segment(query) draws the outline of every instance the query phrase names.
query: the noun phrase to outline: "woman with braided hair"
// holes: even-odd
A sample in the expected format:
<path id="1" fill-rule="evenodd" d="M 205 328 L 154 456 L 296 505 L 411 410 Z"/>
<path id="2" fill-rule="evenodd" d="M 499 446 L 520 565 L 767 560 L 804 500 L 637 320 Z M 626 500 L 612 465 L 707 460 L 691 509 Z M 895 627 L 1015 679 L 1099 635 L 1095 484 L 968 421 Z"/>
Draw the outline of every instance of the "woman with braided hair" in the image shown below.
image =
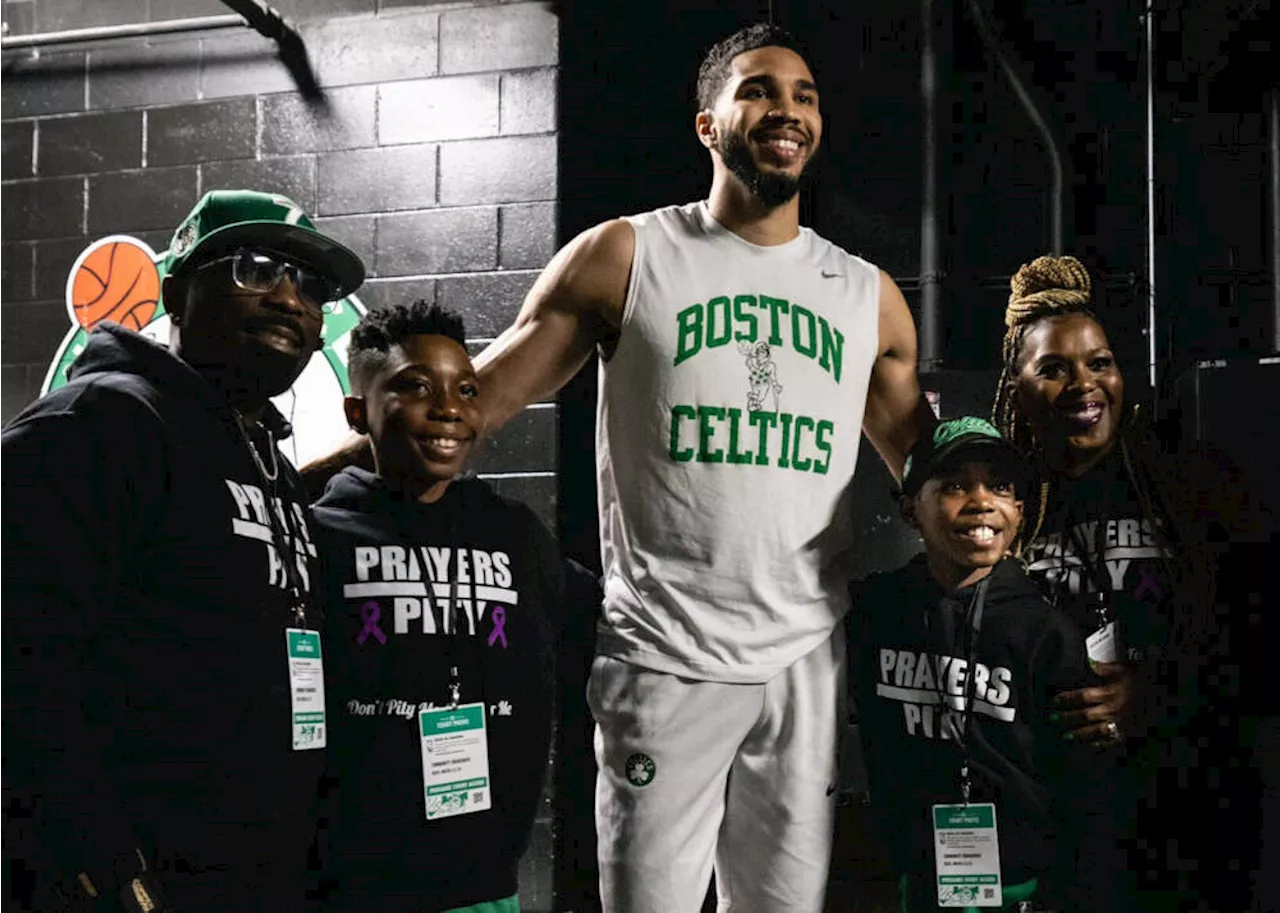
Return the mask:
<path id="1" fill-rule="evenodd" d="M 1229 471 L 1195 456 L 1166 457 L 1139 408 L 1126 402 L 1123 374 L 1093 306 L 1089 271 L 1073 256 L 1044 256 L 1020 268 L 1011 281 L 1001 375 L 993 421 L 1030 458 L 1041 479 L 1028 495 L 1020 551 L 1031 577 L 1041 583 L 1046 596 L 1088 633 L 1089 655 L 1107 684 L 1059 695 L 1058 706 L 1065 737 L 1099 745 L 1099 776 L 1111 774 L 1120 829 L 1133 835 L 1129 865 L 1142 890 L 1141 899 L 1123 903 L 1123 909 L 1246 909 L 1240 895 L 1244 874 L 1228 861 L 1222 837 L 1244 824 L 1239 806 L 1223 811 L 1224 790 L 1209 783 L 1227 764 L 1234 739 L 1238 670 L 1231 660 L 1229 612 L 1219 595 L 1220 566 L 1230 540 L 1251 526 L 1242 496 L 1230 494 Z"/>

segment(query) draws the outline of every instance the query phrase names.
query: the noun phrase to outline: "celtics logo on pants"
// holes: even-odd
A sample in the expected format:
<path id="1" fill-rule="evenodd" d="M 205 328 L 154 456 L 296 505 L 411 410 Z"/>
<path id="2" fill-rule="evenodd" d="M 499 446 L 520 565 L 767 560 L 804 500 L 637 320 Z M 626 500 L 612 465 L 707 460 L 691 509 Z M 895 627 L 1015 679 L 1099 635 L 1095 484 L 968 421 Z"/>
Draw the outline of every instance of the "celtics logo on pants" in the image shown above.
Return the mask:
<path id="1" fill-rule="evenodd" d="M 634 786 L 643 787 L 647 785 L 654 779 L 656 772 L 655 762 L 648 755 L 641 753 L 634 753 L 627 758 L 624 770 L 628 781 Z"/>

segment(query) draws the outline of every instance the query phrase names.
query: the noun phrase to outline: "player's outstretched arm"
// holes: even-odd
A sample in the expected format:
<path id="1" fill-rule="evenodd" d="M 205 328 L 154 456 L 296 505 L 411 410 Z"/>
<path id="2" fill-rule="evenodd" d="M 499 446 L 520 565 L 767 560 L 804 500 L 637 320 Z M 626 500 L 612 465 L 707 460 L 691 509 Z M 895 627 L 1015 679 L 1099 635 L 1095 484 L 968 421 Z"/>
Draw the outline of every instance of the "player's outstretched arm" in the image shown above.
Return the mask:
<path id="1" fill-rule="evenodd" d="M 532 403 L 554 394 L 580 370 L 597 344 L 620 326 L 635 245 L 634 229 L 624 220 L 614 220 L 597 226 L 577 236 L 556 254 L 529 292 L 514 323 L 475 358 L 487 428 L 491 432 Z"/>
<path id="2" fill-rule="evenodd" d="M 487 433 L 494 431 L 529 404 L 554 394 L 578 372 L 607 330 L 619 327 L 634 250 L 634 232 L 629 223 L 614 219 L 578 235 L 555 255 L 526 297 L 515 322 L 474 359 L 479 378 Z M 333 451 L 306 464 L 300 471 L 312 499 L 319 498 L 329 478 L 351 464 L 373 469 L 371 450 L 366 436 L 352 434 Z"/>
<path id="3" fill-rule="evenodd" d="M 896 479 L 901 479 L 906 456 L 919 436 L 932 430 L 936 420 L 931 408 L 921 392 L 917 372 L 917 342 L 915 326 L 902 293 L 890 276 L 881 270 L 881 287 L 879 299 L 879 351 L 871 376 L 863 426 L 866 435 Z"/>

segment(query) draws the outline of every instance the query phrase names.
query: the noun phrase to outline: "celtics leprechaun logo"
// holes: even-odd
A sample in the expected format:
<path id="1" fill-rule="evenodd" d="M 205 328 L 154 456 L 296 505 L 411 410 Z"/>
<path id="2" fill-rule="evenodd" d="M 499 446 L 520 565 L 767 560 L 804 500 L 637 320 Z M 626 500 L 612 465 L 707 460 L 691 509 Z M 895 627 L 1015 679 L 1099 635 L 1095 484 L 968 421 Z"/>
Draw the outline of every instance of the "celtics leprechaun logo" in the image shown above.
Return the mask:
<path id="1" fill-rule="evenodd" d="M 66 384 L 68 368 L 85 346 L 89 332 L 102 321 L 113 321 L 168 346 L 170 321 L 159 295 L 167 252 L 154 252 L 146 243 L 126 235 L 112 235 L 92 243 L 74 262 L 66 283 L 66 301 L 71 327 L 52 360 L 41 391 L 42 396 Z M 297 466 L 333 450 L 349 433 L 339 401 L 350 391 L 346 362 L 348 335 L 366 309 L 353 293 L 327 308 L 322 331 L 322 345 L 291 389 L 272 400 L 285 418 L 293 425 L 294 435 L 280 444 Z M 179 232 L 178 245 L 184 240 Z"/>

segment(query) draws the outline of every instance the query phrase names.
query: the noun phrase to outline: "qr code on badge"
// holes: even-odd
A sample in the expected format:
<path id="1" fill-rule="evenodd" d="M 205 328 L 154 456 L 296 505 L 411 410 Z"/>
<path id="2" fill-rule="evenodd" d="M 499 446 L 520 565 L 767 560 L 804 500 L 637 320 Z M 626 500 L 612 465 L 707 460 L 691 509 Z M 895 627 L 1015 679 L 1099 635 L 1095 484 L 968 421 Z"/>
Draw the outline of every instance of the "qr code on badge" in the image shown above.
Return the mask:
<path id="1" fill-rule="evenodd" d="M 483 802 L 485 797 L 485 791 L 483 790 L 472 791 L 472 804 L 479 804 Z"/>
<path id="2" fill-rule="evenodd" d="M 995 890 L 991 887 L 985 887 L 983 890 L 983 899 L 988 899 L 986 900 L 994 899 L 995 895 Z"/>

